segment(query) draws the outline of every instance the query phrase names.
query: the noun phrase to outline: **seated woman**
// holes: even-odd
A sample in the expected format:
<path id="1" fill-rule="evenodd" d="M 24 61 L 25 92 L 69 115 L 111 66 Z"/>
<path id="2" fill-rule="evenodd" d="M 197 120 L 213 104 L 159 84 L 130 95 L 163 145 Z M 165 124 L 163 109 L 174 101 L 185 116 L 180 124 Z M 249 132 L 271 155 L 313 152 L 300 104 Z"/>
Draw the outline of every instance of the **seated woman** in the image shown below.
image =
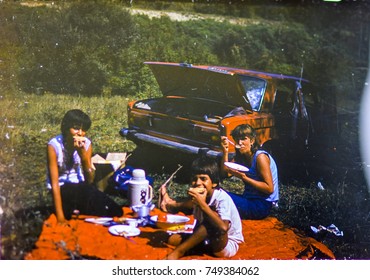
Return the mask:
<path id="1" fill-rule="evenodd" d="M 221 137 L 221 144 L 223 149 L 222 166 L 222 170 L 225 174 L 230 174 L 239 178 L 244 182 L 244 192 L 240 195 L 233 193 L 229 193 L 235 204 L 239 212 L 242 219 L 262 219 L 268 216 L 273 206 L 279 199 L 278 173 L 276 163 L 270 154 L 263 150 L 260 150 L 256 138 L 256 132 L 249 124 L 242 124 L 235 128 L 231 134 L 235 142 L 236 152 L 234 162 L 248 167 L 250 171 L 242 172 L 228 167 L 223 163 L 228 161 L 229 142 L 226 136 Z"/>
<path id="2" fill-rule="evenodd" d="M 219 186 L 219 168 L 216 161 L 208 158 L 201 157 L 193 162 L 191 168 L 191 186 L 188 191 L 189 199 L 181 202 L 177 202 L 169 197 L 164 184 L 160 189 L 160 195 L 162 200 L 161 209 L 172 213 L 192 209 L 194 217 L 197 221 L 193 234 L 180 235 L 176 234 L 169 237 L 169 243 L 177 246 L 167 257 L 167 259 L 178 259 L 185 255 L 188 251 L 195 248 L 209 250 L 215 257 L 231 257 L 235 255 L 239 248 L 238 244 L 244 241 L 241 222 L 239 214 L 233 202 L 226 192 Z M 202 247 L 205 240 L 209 240 L 209 245 Z"/>
<path id="3" fill-rule="evenodd" d="M 94 178 L 94 170 L 91 163 L 92 149 L 92 145 L 91 140 L 85 137 L 87 131 L 91 125 L 91 121 L 88 115 L 77 109 L 66 112 L 61 124 L 61 133 L 50 140 L 47 146 L 47 186 L 52 192 L 53 199 L 56 217 L 59 223 L 66 223 L 66 220 L 70 219 L 75 210 L 78 210 L 80 214 L 103 216 L 123 216 L 122 208 L 105 194 L 97 189 L 93 184 Z"/>

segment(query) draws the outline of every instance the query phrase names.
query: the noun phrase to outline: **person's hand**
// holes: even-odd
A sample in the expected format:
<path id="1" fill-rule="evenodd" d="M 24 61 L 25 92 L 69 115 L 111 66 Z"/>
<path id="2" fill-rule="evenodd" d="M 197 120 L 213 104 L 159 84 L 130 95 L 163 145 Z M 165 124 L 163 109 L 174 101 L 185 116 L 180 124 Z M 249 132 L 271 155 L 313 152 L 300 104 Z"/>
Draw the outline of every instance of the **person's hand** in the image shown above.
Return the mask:
<path id="1" fill-rule="evenodd" d="M 190 189 L 189 187 L 188 193 L 191 197 L 191 198 L 194 203 L 199 205 L 201 203 L 206 201 L 207 191 L 207 189 L 202 187 L 194 187 L 196 188 L 191 187 Z"/>
<path id="2" fill-rule="evenodd" d="M 86 147 L 86 138 L 81 136 L 74 136 L 74 147 L 78 153 L 82 161 L 87 158 L 88 153 Z"/>
<path id="3" fill-rule="evenodd" d="M 228 152 L 229 148 L 229 141 L 227 137 L 225 136 L 221 136 L 221 146 L 224 152 Z"/>
<path id="4" fill-rule="evenodd" d="M 84 148 L 86 143 L 86 138 L 82 136 L 75 136 L 73 137 L 74 141 L 74 146 L 76 149 L 80 148 Z"/>
<path id="5" fill-rule="evenodd" d="M 160 188 L 159 189 L 160 195 L 163 197 L 166 193 L 167 195 L 167 189 L 166 184 L 162 184 Z"/>
<path id="6" fill-rule="evenodd" d="M 168 211 L 167 207 L 172 204 L 176 203 L 176 201 L 169 197 L 168 192 L 167 194 L 167 189 L 166 184 L 163 184 L 159 189 L 159 196 L 160 196 L 158 205 L 161 210 L 165 212 L 169 212 Z"/>
<path id="7" fill-rule="evenodd" d="M 245 173 L 229 167 L 227 166 L 223 167 L 228 171 L 226 172 L 232 175 L 241 179 L 243 179 L 244 175 L 245 177 L 246 175 Z"/>

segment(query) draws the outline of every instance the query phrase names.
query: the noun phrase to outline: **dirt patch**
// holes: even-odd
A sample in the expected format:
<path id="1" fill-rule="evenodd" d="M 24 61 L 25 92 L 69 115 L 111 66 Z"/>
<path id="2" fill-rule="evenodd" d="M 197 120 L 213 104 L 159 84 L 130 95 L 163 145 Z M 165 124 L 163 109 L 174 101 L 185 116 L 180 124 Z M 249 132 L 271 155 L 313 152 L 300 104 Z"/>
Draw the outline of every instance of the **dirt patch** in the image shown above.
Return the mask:
<path id="1" fill-rule="evenodd" d="M 105 226 L 85 222 L 83 217 L 71 221 L 69 226 L 59 226 L 56 221 L 55 215 L 51 215 L 44 223 L 41 235 L 36 243 L 36 248 L 26 255 L 26 260 L 78 259 L 136 260 L 161 260 L 174 248 L 166 244 L 168 233 L 153 226 L 142 227 L 140 235 L 128 239 L 110 234 Z M 269 260 L 274 259 L 283 260 L 306 259 L 335 259 L 334 254 L 324 245 L 314 239 L 299 234 L 297 230 L 286 226 L 273 216 L 262 220 L 255 221 L 243 219 L 242 224 L 245 243 L 241 244 L 238 253 L 232 259 L 250 259 Z M 210 255 L 198 252 L 186 255 L 183 259 L 218 259 Z M 124 208 L 124 214 L 129 216 L 132 211 L 128 208 Z M 159 209 L 154 209 L 150 215 L 160 215 Z"/>

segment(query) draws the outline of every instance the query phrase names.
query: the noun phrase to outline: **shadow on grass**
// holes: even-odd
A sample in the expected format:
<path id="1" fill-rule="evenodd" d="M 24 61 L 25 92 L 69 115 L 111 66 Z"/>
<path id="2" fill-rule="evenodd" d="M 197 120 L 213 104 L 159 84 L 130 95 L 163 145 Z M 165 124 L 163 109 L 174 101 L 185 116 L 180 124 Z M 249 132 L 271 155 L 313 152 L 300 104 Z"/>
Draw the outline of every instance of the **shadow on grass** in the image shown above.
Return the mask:
<path id="1" fill-rule="evenodd" d="M 42 206 L 40 207 L 28 208 L 19 210 L 13 213 L 4 213 L 1 222 L 1 242 L 2 244 L 1 259 L 6 260 L 21 260 L 27 252 L 32 249 L 41 232 L 44 220 L 52 213 L 52 206 Z"/>

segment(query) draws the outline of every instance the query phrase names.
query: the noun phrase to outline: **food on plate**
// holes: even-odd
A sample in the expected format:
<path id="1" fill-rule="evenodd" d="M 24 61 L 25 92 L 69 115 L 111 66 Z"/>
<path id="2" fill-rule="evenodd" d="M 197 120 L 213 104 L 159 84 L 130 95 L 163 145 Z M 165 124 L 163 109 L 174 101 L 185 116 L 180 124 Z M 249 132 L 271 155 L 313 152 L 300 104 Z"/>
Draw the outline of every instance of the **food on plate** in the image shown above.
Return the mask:
<path id="1" fill-rule="evenodd" d="M 116 223 L 123 223 L 128 219 L 125 217 L 113 217 L 113 221 Z"/>
<path id="2" fill-rule="evenodd" d="M 158 217 L 157 221 L 160 222 L 167 222 L 167 214 L 166 213 L 162 213 L 158 215 Z"/>
<path id="3" fill-rule="evenodd" d="M 182 215 L 168 214 L 167 213 L 166 218 L 167 218 L 165 222 L 161 222 L 158 218 L 160 217 L 158 215 L 154 216 L 151 216 L 150 219 L 153 223 L 155 223 L 157 227 L 162 229 L 169 230 L 176 230 L 184 228 L 186 223 L 187 222 L 191 219 L 187 217 Z"/>

